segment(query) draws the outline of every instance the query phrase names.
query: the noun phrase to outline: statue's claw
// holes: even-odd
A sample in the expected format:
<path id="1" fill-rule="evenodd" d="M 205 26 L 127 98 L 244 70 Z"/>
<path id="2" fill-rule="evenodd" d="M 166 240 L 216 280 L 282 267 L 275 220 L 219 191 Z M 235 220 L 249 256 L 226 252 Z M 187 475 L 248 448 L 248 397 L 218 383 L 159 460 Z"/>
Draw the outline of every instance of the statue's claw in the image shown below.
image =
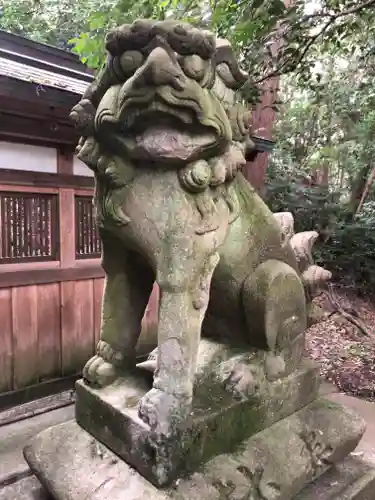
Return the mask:
<path id="1" fill-rule="evenodd" d="M 153 388 L 144 396 L 140 402 L 138 412 L 141 419 L 150 426 L 152 430 L 165 435 L 168 435 L 175 426 L 186 418 L 190 412 L 191 408 L 191 401 L 183 397 L 178 397 L 172 394 L 167 393 L 159 389 Z"/>
<path id="2" fill-rule="evenodd" d="M 87 362 L 83 369 L 83 377 L 86 382 L 95 386 L 104 387 L 112 383 L 117 377 L 116 370 L 113 364 L 106 361 L 99 355 L 95 355 Z"/>
<path id="3" fill-rule="evenodd" d="M 83 379 L 94 386 L 104 387 L 112 383 L 118 377 L 116 366 L 120 365 L 123 361 L 123 356 L 112 348 L 107 342 L 100 340 L 97 347 L 97 354 L 90 359 L 83 368 Z"/>

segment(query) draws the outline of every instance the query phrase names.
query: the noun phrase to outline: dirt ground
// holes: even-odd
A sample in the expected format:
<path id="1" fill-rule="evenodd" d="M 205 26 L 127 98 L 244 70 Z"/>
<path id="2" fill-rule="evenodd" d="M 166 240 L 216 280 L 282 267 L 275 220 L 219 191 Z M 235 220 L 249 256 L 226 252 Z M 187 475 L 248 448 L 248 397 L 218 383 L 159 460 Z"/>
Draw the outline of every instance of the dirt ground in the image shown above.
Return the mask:
<path id="1" fill-rule="evenodd" d="M 363 398 L 370 401 L 375 401 L 375 300 L 366 299 L 356 296 L 352 289 L 335 286 L 334 291 L 340 305 L 355 311 L 371 337 L 366 336 L 337 312 L 333 314 L 308 329 L 306 343 L 307 356 L 315 360 L 320 367 L 321 375 L 328 381 L 333 383 L 343 392 Z M 313 301 L 324 310 L 327 316 L 334 310 L 328 299 L 323 294 Z"/>

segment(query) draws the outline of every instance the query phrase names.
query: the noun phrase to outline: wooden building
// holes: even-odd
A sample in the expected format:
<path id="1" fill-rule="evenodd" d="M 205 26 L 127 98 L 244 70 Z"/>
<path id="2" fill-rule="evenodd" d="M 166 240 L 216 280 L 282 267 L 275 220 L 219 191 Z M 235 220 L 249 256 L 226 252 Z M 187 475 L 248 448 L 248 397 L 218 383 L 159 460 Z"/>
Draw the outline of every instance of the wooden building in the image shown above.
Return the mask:
<path id="1" fill-rule="evenodd" d="M 73 155 L 78 137 L 68 118 L 70 110 L 77 102 L 92 78 L 90 71 L 72 54 L 0 31 L 0 325 L 0 407 L 4 407 L 69 384 L 93 352 L 99 335 L 100 312 L 103 283 L 103 272 L 100 265 L 100 244 L 94 221 L 91 201 L 94 185 L 92 172 Z M 158 290 L 156 286 L 143 322 L 145 348 L 157 321 Z M 272 144 L 271 140 L 256 139 L 261 156 Z M 257 153 L 246 171 L 256 170 Z"/>

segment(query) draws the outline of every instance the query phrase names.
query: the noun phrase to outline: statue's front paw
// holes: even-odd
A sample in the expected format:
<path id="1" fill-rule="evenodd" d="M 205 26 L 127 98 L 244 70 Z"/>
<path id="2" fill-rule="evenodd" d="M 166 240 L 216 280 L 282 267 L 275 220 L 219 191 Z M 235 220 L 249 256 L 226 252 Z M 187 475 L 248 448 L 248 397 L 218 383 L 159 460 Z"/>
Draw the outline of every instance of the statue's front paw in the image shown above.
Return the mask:
<path id="1" fill-rule="evenodd" d="M 181 397 L 181 398 L 158 389 L 153 388 L 144 396 L 140 402 L 138 412 L 141 419 L 150 426 L 152 430 L 165 435 L 168 435 L 178 423 L 186 419 L 191 409 L 191 402 L 189 399 Z"/>
<path id="2" fill-rule="evenodd" d="M 254 394 L 258 391 L 260 386 L 259 377 L 255 369 L 248 365 L 241 363 L 230 369 L 225 369 L 222 374 L 222 379 L 226 390 L 232 393 L 235 398 L 246 399 Z"/>
<path id="3" fill-rule="evenodd" d="M 281 378 L 285 376 L 286 366 L 284 358 L 281 354 L 277 354 L 272 352 L 268 352 L 266 356 L 265 361 L 265 373 L 268 381 L 273 381 Z"/>
<path id="4" fill-rule="evenodd" d="M 83 369 L 82 375 L 84 380 L 89 384 L 98 387 L 104 387 L 112 383 L 117 377 L 115 366 L 113 364 L 106 361 L 99 355 L 95 355 L 87 362 Z"/>

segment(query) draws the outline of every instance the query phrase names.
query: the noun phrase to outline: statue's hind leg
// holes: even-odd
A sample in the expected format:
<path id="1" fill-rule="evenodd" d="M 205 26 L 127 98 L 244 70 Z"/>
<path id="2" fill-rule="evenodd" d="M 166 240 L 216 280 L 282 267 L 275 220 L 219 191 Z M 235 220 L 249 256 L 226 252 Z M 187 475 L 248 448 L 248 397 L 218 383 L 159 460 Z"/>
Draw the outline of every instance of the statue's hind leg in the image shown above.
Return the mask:
<path id="1" fill-rule="evenodd" d="M 306 304 L 305 291 L 301 280 L 297 272 L 288 265 L 280 261 L 274 260 L 268 260 L 257 268 L 245 281 L 243 287 L 243 301 L 250 341 L 254 345 L 266 351 L 265 362 L 265 372 L 268 379 L 273 380 L 287 375 L 298 367 L 302 359 L 304 344 L 304 332 L 306 328 Z"/>
<path id="2" fill-rule="evenodd" d="M 118 239 L 102 231 L 102 242 L 103 246 L 102 263 L 106 275 L 102 307 L 101 334 L 96 353 L 86 364 L 83 370 L 83 378 L 89 383 L 102 387 L 114 381 L 119 374 L 131 366 L 135 365 L 135 349 L 141 330 L 141 321 L 151 293 L 154 279 L 152 271 L 147 267 L 139 256 L 126 250 Z"/>

